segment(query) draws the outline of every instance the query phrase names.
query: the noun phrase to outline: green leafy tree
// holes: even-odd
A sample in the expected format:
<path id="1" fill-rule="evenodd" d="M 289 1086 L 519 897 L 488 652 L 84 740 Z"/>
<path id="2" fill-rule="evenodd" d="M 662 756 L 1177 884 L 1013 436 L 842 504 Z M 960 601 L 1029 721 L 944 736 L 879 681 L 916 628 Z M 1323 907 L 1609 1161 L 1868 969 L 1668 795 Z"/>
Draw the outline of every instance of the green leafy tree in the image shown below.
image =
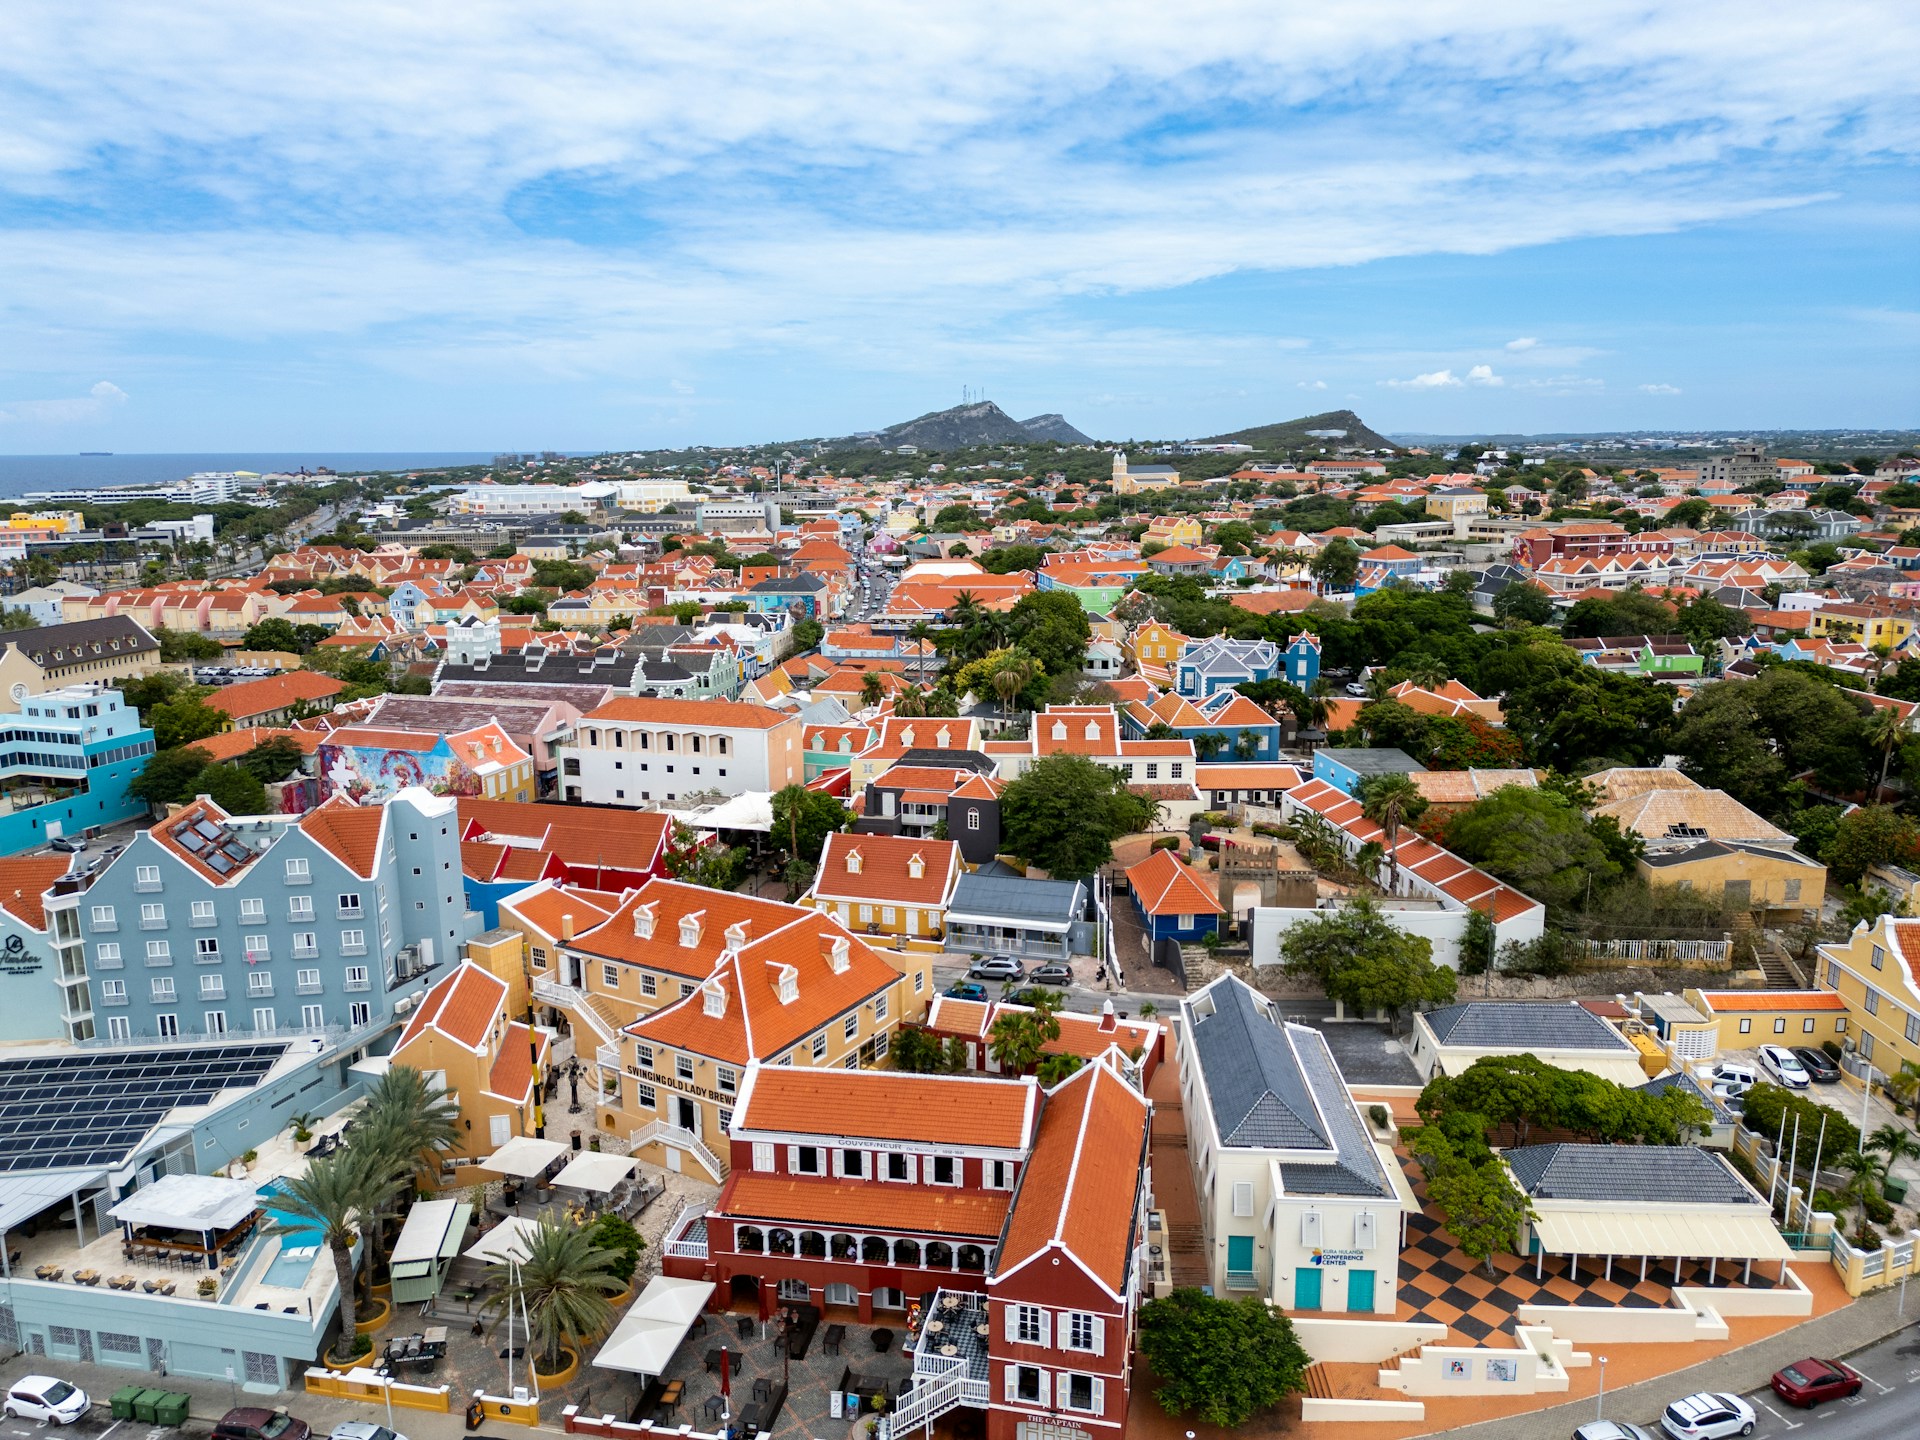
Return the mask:
<path id="1" fill-rule="evenodd" d="M 1061 591 L 1034 591 L 1021 598 L 1007 615 L 1009 639 L 1050 674 L 1066 674 L 1080 670 L 1091 635 L 1090 622 L 1076 598 Z"/>
<path id="2" fill-rule="evenodd" d="M 1357 576 L 1360 552 L 1352 543 L 1344 538 L 1337 537 L 1330 540 L 1316 552 L 1308 567 L 1323 591 L 1331 593 L 1345 593 L 1351 590 Z"/>
<path id="3" fill-rule="evenodd" d="M 607 1332 L 615 1315 L 608 1298 L 627 1288 L 613 1271 L 619 1260 L 615 1252 L 595 1243 L 593 1235 L 583 1227 L 557 1224 L 551 1218 L 543 1218 L 537 1231 L 530 1232 L 524 1240 L 525 1260 L 516 1265 L 498 1264 L 490 1267 L 489 1280 L 493 1289 L 485 1308 L 496 1314 L 525 1311 L 532 1339 L 544 1362 L 544 1373 L 556 1373 L 565 1367 L 564 1350 L 578 1351 Z"/>
<path id="4" fill-rule="evenodd" d="M 1033 996 L 1031 1010 L 1009 1010 L 1001 1013 L 990 1030 L 989 1051 L 1005 1073 L 1022 1075 L 1040 1063 L 1047 1045 L 1059 1039 L 1061 1029 L 1057 1014 L 1060 1004 L 1050 993 Z"/>
<path id="5" fill-rule="evenodd" d="M 242 637 L 241 648 L 250 651 L 268 651 L 304 654 L 306 649 L 301 646 L 294 624 L 283 618 L 275 617 L 258 622 L 248 629 Z"/>
<path id="6" fill-rule="evenodd" d="M 802 653 L 817 649 L 824 637 L 824 627 L 817 621 L 810 619 L 801 619 L 792 628 L 792 632 L 796 653 Z"/>
<path id="7" fill-rule="evenodd" d="M 1403 1007 L 1421 1002 L 1444 1003 L 1455 998 L 1456 982 L 1453 971 L 1432 964 L 1430 941 L 1402 932 L 1368 897 L 1358 896 L 1336 910 L 1325 911 L 1288 929 L 1281 943 L 1282 966 L 1289 976 L 1308 976 L 1319 982 L 1328 998 L 1365 1009 L 1385 1009 L 1396 1018 Z"/>
<path id="8" fill-rule="evenodd" d="M 964 1042 L 955 1038 L 943 1043 L 920 1029 L 908 1026 L 898 1030 L 889 1052 L 889 1065 L 895 1070 L 912 1073 L 960 1073 L 968 1068 Z"/>
<path id="9" fill-rule="evenodd" d="M 645 1240 L 631 1222 L 620 1215 L 610 1211 L 599 1216 L 591 1227 L 590 1236 L 593 1243 L 613 1256 L 606 1266 L 608 1273 L 624 1284 L 630 1283 L 638 1266 L 640 1253 L 645 1247 Z"/>
<path id="10" fill-rule="evenodd" d="M 1490 1259 L 1496 1253 L 1514 1248 L 1522 1223 L 1534 1215 L 1531 1204 L 1498 1165 L 1450 1169 L 1428 1178 L 1428 1198 L 1442 1214 L 1444 1224 L 1465 1256 L 1487 1265 L 1489 1277 L 1498 1274 Z"/>
<path id="11" fill-rule="evenodd" d="M 1148 828 L 1158 811 L 1155 803 L 1128 792 L 1122 774 L 1079 755 L 1055 755 L 1042 758 L 1008 786 L 1001 798 L 1002 836 L 1008 849 L 1060 878 L 1084 878 L 1112 860 L 1112 841 L 1119 836 Z"/>
<path id="12" fill-rule="evenodd" d="M 296 742 L 284 735 L 276 735 L 266 740 L 239 756 L 238 765 L 264 784 L 282 781 L 297 772 L 304 762 L 304 752 Z"/>
<path id="13" fill-rule="evenodd" d="M 1547 594 L 1532 582 L 1516 581 L 1505 586 L 1495 597 L 1492 603 L 1493 614 L 1500 623 L 1511 626 L 1543 626 L 1552 622 L 1553 606 Z"/>
<path id="14" fill-rule="evenodd" d="M 301 1225 L 292 1228 L 317 1230 L 335 1267 L 340 1314 L 339 1335 L 333 1353 L 344 1364 L 362 1352 L 357 1334 L 358 1296 L 352 1250 L 364 1225 L 380 1210 L 392 1188 L 395 1170 L 392 1160 L 375 1150 L 351 1146 L 336 1155 L 311 1161 L 304 1175 L 285 1177 L 280 1183 L 275 1209 Z"/>
<path id="15" fill-rule="evenodd" d="M 934 517 L 929 528 L 935 532 L 966 531 L 978 528 L 981 522 L 979 514 L 970 505 L 954 503 L 943 506 Z"/>
<path id="16" fill-rule="evenodd" d="M 1168 1414 L 1192 1414 L 1209 1425 L 1232 1429 L 1304 1389 L 1310 1357 L 1295 1335 L 1288 1317 L 1253 1296 L 1230 1302 L 1184 1287 L 1142 1306 L 1138 1318 L 1139 1346 L 1159 1383 L 1154 1397 Z"/>
<path id="17" fill-rule="evenodd" d="M 1839 885 L 1858 885 L 1869 868 L 1882 864 L 1908 867 L 1920 861 L 1920 829 L 1910 818 L 1883 804 L 1853 808 L 1838 820 L 1820 856 Z"/>
<path id="18" fill-rule="evenodd" d="M 206 704 L 195 695 L 183 693 L 154 707 L 147 720 L 153 730 L 156 750 L 167 750 L 220 733 L 227 725 L 227 715 Z"/>
<path id="19" fill-rule="evenodd" d="M 213 764 L 205 768 L 195 780 L 195 794 L 205 794 L 230 815 L 260 815 L 268 812 L 268 797 L 260 780 L 247 770 L 235 765 Z"/>
<path id="20" fill-rule="evenodd" d="M 808 789 L 802 784 L 792 784 L 775 793 L 772 802 L 771 838 L 782 847 L 785 860 L 785 876 L 792 896 L 797 897 L 810 884 L 828 835 L 844 829 L 851 819 L 851 813 L 833 796 Z"/>
<path id="21" fill-rule="evenodd" d="M 746 862 L 745 852 L 716 842 L 702 843 L 699 836 L 683 822 L 675 821 L 671 826 L 663 861 L 667 874 L 674 878 L 716 889 L 733 890 L 744 877 Z"/>
<path id="22" fill-rule="evenodd" d="M 211 763 L 211 757 L 205 750 L 190 747 L 157 751 L 127 787 L 129 795 L 154 807 L 185 803 L 198 793 L 195 787 L 200 775 Z"/>
<path id="23" fill-rule="evenodd" d="M 160 645 L 160 659 L 166 663 L 220 659 L 224 654 L 223 646 L 211 637 L 194 631 L 176 631 L 163 626 L 153 632 Z"/>
<path id="24" fill-rule="evenodd" d="M 1593 889 L 1606 886 L 1621 877 L 1622 868 L 1574 802 L 1551 790 L 1505 786 L 1451 818 L 1446 829 L 1447 843 L 1458 855 L 1551 907 L 1566 910 L 1584 902 Z"/>

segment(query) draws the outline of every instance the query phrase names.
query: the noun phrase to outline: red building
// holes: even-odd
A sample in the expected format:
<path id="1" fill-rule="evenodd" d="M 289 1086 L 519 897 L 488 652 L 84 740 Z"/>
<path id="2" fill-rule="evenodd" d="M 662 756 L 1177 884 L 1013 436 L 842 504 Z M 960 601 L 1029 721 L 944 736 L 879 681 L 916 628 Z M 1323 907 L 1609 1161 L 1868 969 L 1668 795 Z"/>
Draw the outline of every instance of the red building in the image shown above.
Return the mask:
<path id="1" fill-rule="evenodd" d="M 1535 569 L 1554 558 L 1601 561 L 1614 557 L 1636 557 L 1664 560 L 1672 558 L 1674 547 L 1673 538 L 1658 531 L 1630 534 L 1621 526 L 1608 522 L 1580 522 L 1526 530 L 1516 536 L 1512 547 L 1515 562 Z"/>
<path id="2" fill-rule="evenodd" d="M 1096 1060 L 1046 1092 L 1030 1079 L 755 1066 L 744 1078 L 730 1133 L 732 1171 L 711 1211 L 683 1221 L 665 1241 L 664 1274 L 715 1282 L 715 1305 L 753 1304 L 764 1318 L 782 1304 L 809 1303 L 863 1322 L 903 1325 L 915 1354 L 914 1381 L 889 1423 L 893 1437 L 923 1428 L 960 1405 L 987 1412 L 987 1440 L 1086 1440 L 1124 1425 L 1145 1223 L 1149 1102 L 1110 1065 Z"/>

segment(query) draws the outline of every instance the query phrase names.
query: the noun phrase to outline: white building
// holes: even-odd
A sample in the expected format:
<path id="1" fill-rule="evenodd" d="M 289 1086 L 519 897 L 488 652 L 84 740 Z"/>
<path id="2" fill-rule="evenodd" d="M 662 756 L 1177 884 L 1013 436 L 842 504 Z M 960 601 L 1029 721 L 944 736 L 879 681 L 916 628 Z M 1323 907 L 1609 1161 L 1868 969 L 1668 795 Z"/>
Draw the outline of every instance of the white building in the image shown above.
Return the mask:
<path id="1" fill-rule="evenodd" d="M 1419 1205 L 1387 1145 L 1375 1139 L 1319 1031 L 1283 1020 L 1274 1004 L 1230 973 L 1183 1000 L 1176 1024 L 1185 1120 L 1213 1292 L 1217 1296 L 1258 1295 L 1285 1311 L 1395 1315 L 1405 1216 Z"/>
<path id="2" fill-rule="evenodd" d="M 63 624 L 62 601 L 69 597 L 92 598 L 99 593 L 97 589 L 66 581 L 57 581 L 47 586 L 34 587 L 0 598 L 0 610 L 18 610 L 30 614 L 39 625 L 48 626 Z"/>
<path id="3" fill-rule="evenodd" d="M 560 757 L 562 797 L 568 801 L 644 808 L 705 794 L 737 795 L 772 792 L 804 780 L 801 726 L 798 716 L 757 705 L 720 700 L 689 700 L 618 697 L 589 712 L 556 749 Z"/>

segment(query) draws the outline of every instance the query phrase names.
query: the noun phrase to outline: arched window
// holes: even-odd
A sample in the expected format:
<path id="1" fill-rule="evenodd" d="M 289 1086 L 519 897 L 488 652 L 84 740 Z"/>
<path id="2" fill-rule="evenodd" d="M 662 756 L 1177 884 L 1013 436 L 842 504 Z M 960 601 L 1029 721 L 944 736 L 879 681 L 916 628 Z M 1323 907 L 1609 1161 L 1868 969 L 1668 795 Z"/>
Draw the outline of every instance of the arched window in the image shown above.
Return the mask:
<path id="1" fill-rule="evenodd" d="M 937 1241 L 928 1243 L 925 1249 L 925 1265 L 931 1268 L 950 1268 L 953 1264 L 953 1248 L 946 1243 Z"/>
<path id="2" fill-rule="evenodd" d="M 847 1261 L 854 1259 L 857 1252 L 857 1246 L 853 1236 L 843 1234 L 836 1234 L 831 1237 L 829 1247 L 831 1257 L 836 1260 Z"/>
<path id="3" fill-rule="evenodd" d="M 986 1260 L 985 1252 L 981 1247 L 973 1245 L 962 1245 L 958 1252 L 958 1269 L 977 1272 L 984 1271 Z"/>
<path id="4" fill-rule="evenodd" d="M 775 1229 L 768 1232 L 769 1250 L 770 1254 L 790 1256 L 795 1253 L 795 1240 L 792 1232 L 782 1229 Z"/>
<path id="5" fill-rule="evenodd" d="M 735 1249 L 744 1253 L 763 1253 L 765 1246 L 765 1238 L 762 1230 L 752 1226 L 738 1226 L 735 1232 Z"/>
<path id="6" fill-rule="evenodd" d="M 918 1266 L 921 1262 L 920 1246 L 917 1242 L 907 1239 L 899 1239 L 894 1242 L 893 1251 L 893 1259 L 896 1264 L 907 1266 Z"/>
<path id="7" fill-rule="evenodd" d="M 818 1232 L 804 1231 L 799 1234 L 799 1252 L 803 1257 L 816 1259 L 825 1258 L 827 1251 L 826 1237 Z"/>
<path id="8" fill-rule="evenodd" d="M 862 1241 L 861 1254 L 863 1261 L 870 1264 L 885 1264 L 888 1260 L 888 1243 L 883 1237 L 868 1236 Z"/>

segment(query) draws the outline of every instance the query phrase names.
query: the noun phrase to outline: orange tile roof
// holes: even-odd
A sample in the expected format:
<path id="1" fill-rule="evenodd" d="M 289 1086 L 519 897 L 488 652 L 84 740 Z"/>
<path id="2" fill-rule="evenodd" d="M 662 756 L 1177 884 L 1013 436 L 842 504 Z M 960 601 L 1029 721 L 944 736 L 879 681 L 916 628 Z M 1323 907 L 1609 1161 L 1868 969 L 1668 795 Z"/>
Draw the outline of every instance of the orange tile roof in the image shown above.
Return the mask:
<path id="1" fill-rule="evenodd" d="M 399 730 L 369 726 L 349 725 L 336 728 L 327 734 L 324 743 L 331 745 L 390 750 L 408 750 L 423 753 L 433 750 L 443 737 L 437 733 Z"/>
<path id="2" fill-rule="evenodd" d="M 772 729 L 795 719 L 790 713 L 739 702 L 720 700 L 683 700 L 625 697 L 615 697 L 583 717 L 592 720 L 696 726 L 708 729 Z"/>
<path id="3" fill-rule="evenodd" d="M 374 874 L 384 811 L 382 806 L 359 807 L 342 797 L 335 797 L 303 815 L 298 823 L 301 829 L 360 876 L 370 879 Z"/>
<path id="4" fill-rule="evenodd" d="M 425 993 L 395 1048 L 396 1053 L 431 1028 L 471 1050 L 482 1051 L 508 990 L 505 982 L 471 962 L 464 962 L 449 976 Z"/>
<path id="5" fill-rule="evenodd" d="M 1039 1108 L 1039 1087 L 1024 1081 L 980 1076 L 922 1075 L 890 1071 L 773 1066 L 756 1068 L 735 1112 L 734 1133 L 750 1130 L 936 1144 L 962 1144 L 1009 1150 L 1026 1149 Z"/>
<path id="6" fill-rule="evenodd" d="M 644 871 L 655 868 L 668 834 L 669 820 L 658 812 L 612 810 L 460 797 L 456 802 L 464 840 L 491 839 L 501 844 L 523 839 L 525 847 L 550 852 L 572 867 L 584 868 L 589 866 Z"/>
<path id="7" fill-rule="evenodd" d="M 206 753 L 212 762 L 222 762 L 235 759 L 269 740 L 283 738 L 293 741 L 304 754 L 311 755 L 317 751 L 322 739 L 320 732 L 275 727 L 242 727 L 191 742 L 193 747 Z"/>
<path id="8" fill-rule="evenodd" d="M 337 695 L 347 688 L 342 680 L 313 671 L 297 670 L 253 681 L 244 682 L 214 690 L 204 701 L 208 706 L 232 717 L 242 718 L 287 708 L 299 702 L 327 699 Z"/>
<path id="9" fill-rule="evenodd" d="M 840 832 L 827 836 L 813 892 L 816 896 L 924 906 L 943 906 L 958 878 L 957 842 L 875 834 L 851 834 Z M 916 879 L 909 868 L 917 857 L 923 873 Z M 851 868 L 857 855 L 858 872 Z"/>
<path id="10" fill-rule="evenodd" d="M 1149 1103 L 1106 1065 L 1096 1061 L 1055 1086 L 1043 1108 L 1039 1130 L 1002 1238 L 995 1270 L 999 1280 L 1053 1247 L 1064 1251 L 1113 1294 L 1124 1294 L 1132 1251 L 1150 1112 Z"/>
<path id="11" fill-rule="evenodd" d="M 565 921 L 570 920 L 576 937 L 604 924 L 613 912 L 589 900 L 578 890 L 560 885 L 540 885 L 501 900 L 500 909 L 509 910 L 545 936 L 562 937 Z"/>
<path id="12" fill-rule="evenodd" d="M 44 892 L 69 871 L 69 857 L 59 854 L 21 855 L 0 859 L 0 907 L 34 929 L 42 932 L 47 929 L 43 901 Z"/>
<path id="13" fill-rule="evenodd" d="M 1291 789 L 1303 783 L 1304 777 L 1295 766 L 1275 763 L 1213 763 L 1201 762 L 1196 766 L 1195 785 L 1202 790 L 1215 789 Z"/>
<path id="14" fill-rule="evenodd" d="M 1125 872 L 1130 886 L 1148 915 L 1171 915 L 1219 914 L 1222 910 L 1217 898 L 1193 870 L 1180 861 L 1172 849 L 1160 849 Z"/>
<path id="15" fill-rule="evenodd" d="M 487 1087 L 491 1094 L 523 1104 L 531 1097 L 534 1068 L 534 1046 L 538 1047 L 543 1068 L 550 1040 L 547 1036 L 528 1027 L 523 1022 L 511 1022 L 503 1031 L 500 1048 L 491 1067 Z"/>
<path id="16" fill-rule="evenodd" d="M 1845 1011 L 1847 1002 L 1836 992 L 1815 990 L 1797 991 L 1702 991 L 1702 998 L 1714 1012 L 1734 1012 L 1745 1011 L 1762 1012 L 1807 1010 Z"/>
<path id="17" fill-rule="evenodd" d="M 802 1179 L 734 1172 L 715 1207 L 719 1214 L 753 1220 L 800 1225 L 899 1230 L 988 1240 L 999 1236 L 1008 1212 L 1009 1196 L 1000 1193 L 901 1185 L 877 1185 L 857 1180 Z"/>

